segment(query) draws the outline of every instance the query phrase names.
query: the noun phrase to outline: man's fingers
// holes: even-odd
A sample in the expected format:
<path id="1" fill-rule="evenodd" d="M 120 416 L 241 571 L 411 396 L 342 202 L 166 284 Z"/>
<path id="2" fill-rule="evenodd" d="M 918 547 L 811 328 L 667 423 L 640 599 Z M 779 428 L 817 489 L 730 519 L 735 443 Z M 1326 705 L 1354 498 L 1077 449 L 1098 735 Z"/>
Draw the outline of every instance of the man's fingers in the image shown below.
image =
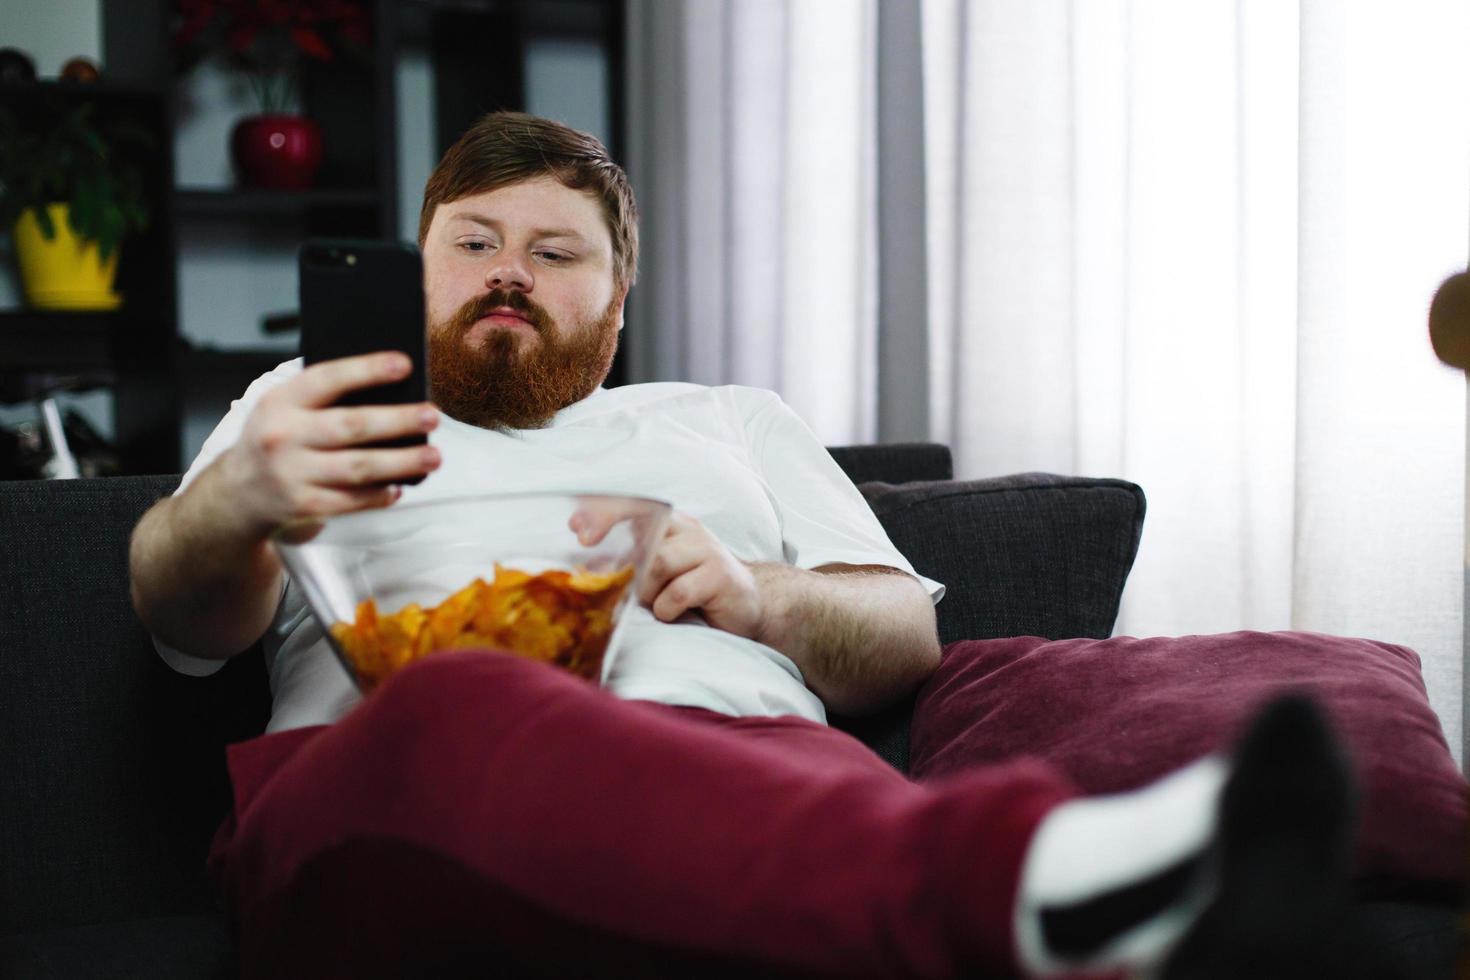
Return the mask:
<path id="1" fill-rule="evenodd" d="M 427 433 L 437 426 L 439 412 L 431 403 L 418 403 L 412 405 L 327 408 L 308 413 L 310 417 L 302 432 L 302 445 L 317 449 L 329 449 L 358 445 L 363 443 Z"/>
<path id="2" fill-rule="evenodd" d="M 402 492 L 398 486 L 376 486 L 372 487 L 342 488 L 328 488 L 326 491 L 337 508 L 336 513 L 346 513 L 375 508 L 385 507 L 397 500 Z"/>
<path id="3" fill-rule="evenodd" d="M 568 523 L 569 529 L 576 533 L 581 544 L 588 547 L 600 543 L 613 526 L 625 520 L 646 516 L 647 508 L 637 501 L 623 501 L 615 499 L 583 498 Z"/>
<path id="4" fill-rule="evenodd" d="M 650 561 L 638 598 L 645 603 L 652 604 L 657 596 L 674 581 L 702 565 L 709 556 L 708 552 L 687 536 L 676 535 L 671 532 Z"/>
<path id="5" fill-rule="evenodd" d="M 401 494 L 400 488 L 393 486 L 374 486 L 370 487 L 312 487 L 309 496 L 301 502 L 302 518 L 309 521 L 363 510 L 386 507 L 398 499 Z"/>
<path id="6" fill-rule="evenodd" d="M 392 482 L 402 482 L 410 478 L 426 475 L 438 467 L 441 460 L 438 450 L 430 445 L 404 448 L 347 449 L 316 453 L 309 482 L 321 487 L 347 489 Z"/>
<path id="7" fill-rule="evenodd" d="M 656 596 L 649 600 L 651 609 L 656 618 L 664 622 L 672 622 L 689 610 L 703 607 L 714 599 L 717 594 L 713 570 L 701 565 L 675 577 L 666 583 Z"/>
<path id="8" fill-rule="evenodd" d="M 412 368 L 411 359 L 403 352 L 387 351 L 349 357 L 313 364 L 279 389 L 288 391 L 292 401 L 303 407 L 323 407 L 333 404 L 350 391 L 400 380 L 408 375 Z"/>

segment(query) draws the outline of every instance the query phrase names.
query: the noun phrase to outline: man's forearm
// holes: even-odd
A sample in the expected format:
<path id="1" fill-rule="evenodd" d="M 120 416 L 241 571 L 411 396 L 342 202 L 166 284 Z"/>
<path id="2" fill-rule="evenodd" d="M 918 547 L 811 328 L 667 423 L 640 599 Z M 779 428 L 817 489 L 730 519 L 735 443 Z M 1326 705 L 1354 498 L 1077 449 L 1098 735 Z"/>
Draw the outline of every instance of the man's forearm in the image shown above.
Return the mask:
<path id="1" fill-rule="evenodd" d="M 874 711 L 919 686 L 937 666 L 940 650 L 932 602 L 918 581 L 895 569 L 872 566 L 827 566 L 815 572 L 777 563 L 748 563 L 763 598 L 766 612 L 759 640 L 789 656 L 802 671 L 807 684 L 834 713 L 858 715 Z"/>
<path id="2" fill-rule="evenodd" d="M 217 488 L 218 460 L 181 494 L 159 502 L 139 521 L 130 544 L 130 565 L 133 606 L 146 627 L 168 645 L 195 656 L 222 660 L 244 650 L 267 629 L 278 601 L 282 570 L 277 556 L 260 530 L 243 527 L 230 512 L 231 503 Z"/>

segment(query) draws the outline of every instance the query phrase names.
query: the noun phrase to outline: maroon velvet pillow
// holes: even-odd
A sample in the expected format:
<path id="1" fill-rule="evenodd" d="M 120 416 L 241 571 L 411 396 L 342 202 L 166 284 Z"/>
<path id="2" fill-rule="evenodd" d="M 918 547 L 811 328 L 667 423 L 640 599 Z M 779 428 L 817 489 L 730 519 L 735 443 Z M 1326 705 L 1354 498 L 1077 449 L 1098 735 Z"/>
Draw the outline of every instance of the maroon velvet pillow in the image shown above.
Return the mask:
<path id="1" fill-rule="evenodd" d="M 1440 724 L 1428 703 L 1417 654 L 1399 645 L 1315 634 L 1238 632 L 1229 634 L 1172 638 L 1050 641 L 1035 637 L 957 642 L 946 647 L 943 664 L 918 697 L 912 728 L 910 771 L 915 778 L 932 779 L 965 767 L 1030 755 L 1050 761 L 1090 794 L 1135 788 L 1216 749 L 1228 749 L 1256 708 L 1276 692 L 1304 690 L 1321 703 L 1355 763 L 1363 796 L 1356 874 L 1362 880 L 1396 888 L 1408 883 L 1460 886 L 1465 880 L 1467 786 L 1453 763 Z"/>

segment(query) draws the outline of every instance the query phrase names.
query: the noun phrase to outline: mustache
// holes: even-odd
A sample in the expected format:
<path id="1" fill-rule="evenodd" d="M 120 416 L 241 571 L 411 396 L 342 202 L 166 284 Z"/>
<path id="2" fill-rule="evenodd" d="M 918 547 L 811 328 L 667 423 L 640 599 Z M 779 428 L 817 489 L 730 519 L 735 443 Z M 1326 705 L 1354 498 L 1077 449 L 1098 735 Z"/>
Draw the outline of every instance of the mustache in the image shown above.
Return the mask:
<path id="1" fill-rule="evenodd" d="M 452 322 L 458 332 L 463 332 L 497 308 L 509 308 L 524 316 L 538 333 L 546 332 L 552 322 L 552 318 L 544 309 L 520 292 L 497 288 L 482 296 L 466 302 L 454 316 Z"/>

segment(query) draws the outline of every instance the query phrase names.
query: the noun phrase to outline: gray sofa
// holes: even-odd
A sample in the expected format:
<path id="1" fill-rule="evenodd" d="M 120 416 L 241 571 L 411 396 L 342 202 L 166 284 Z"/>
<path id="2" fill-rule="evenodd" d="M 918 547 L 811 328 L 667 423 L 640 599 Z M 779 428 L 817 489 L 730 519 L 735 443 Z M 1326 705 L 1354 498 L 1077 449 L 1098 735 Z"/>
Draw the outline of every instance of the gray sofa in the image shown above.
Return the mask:
<path id="1" fill-rule="evenodd" d="M 259 650 L 235 658 L 217 675 L 203 679 L 178 676 L 161 664 L 130 608 L 126 543 L 138 516 L 176 485 L 176 475 L 54 482 L 0 482 L 0 801 L 0 976 L 198 978 L 234 975 L 230 938 L 206 877 L 203 857 L 230 801 L 222 747 L 262 732 L 270 708 Z M 971 482 L 953 481 L 947 448 L 930 444 L 833 448 L 832 453 L 864 493 L 894 541 L 920 571 L 950 586 L 937 612 L 942 641 L 1002 636 L 1103 637 L 1110 634 L 1141 533 L 1145 501 L 1139 488 L 1127 482 L 1031 474 Z M 901 770 L 907 762 L 907 706 L 878 717 L 840 723 L 856 733 Z"/>

